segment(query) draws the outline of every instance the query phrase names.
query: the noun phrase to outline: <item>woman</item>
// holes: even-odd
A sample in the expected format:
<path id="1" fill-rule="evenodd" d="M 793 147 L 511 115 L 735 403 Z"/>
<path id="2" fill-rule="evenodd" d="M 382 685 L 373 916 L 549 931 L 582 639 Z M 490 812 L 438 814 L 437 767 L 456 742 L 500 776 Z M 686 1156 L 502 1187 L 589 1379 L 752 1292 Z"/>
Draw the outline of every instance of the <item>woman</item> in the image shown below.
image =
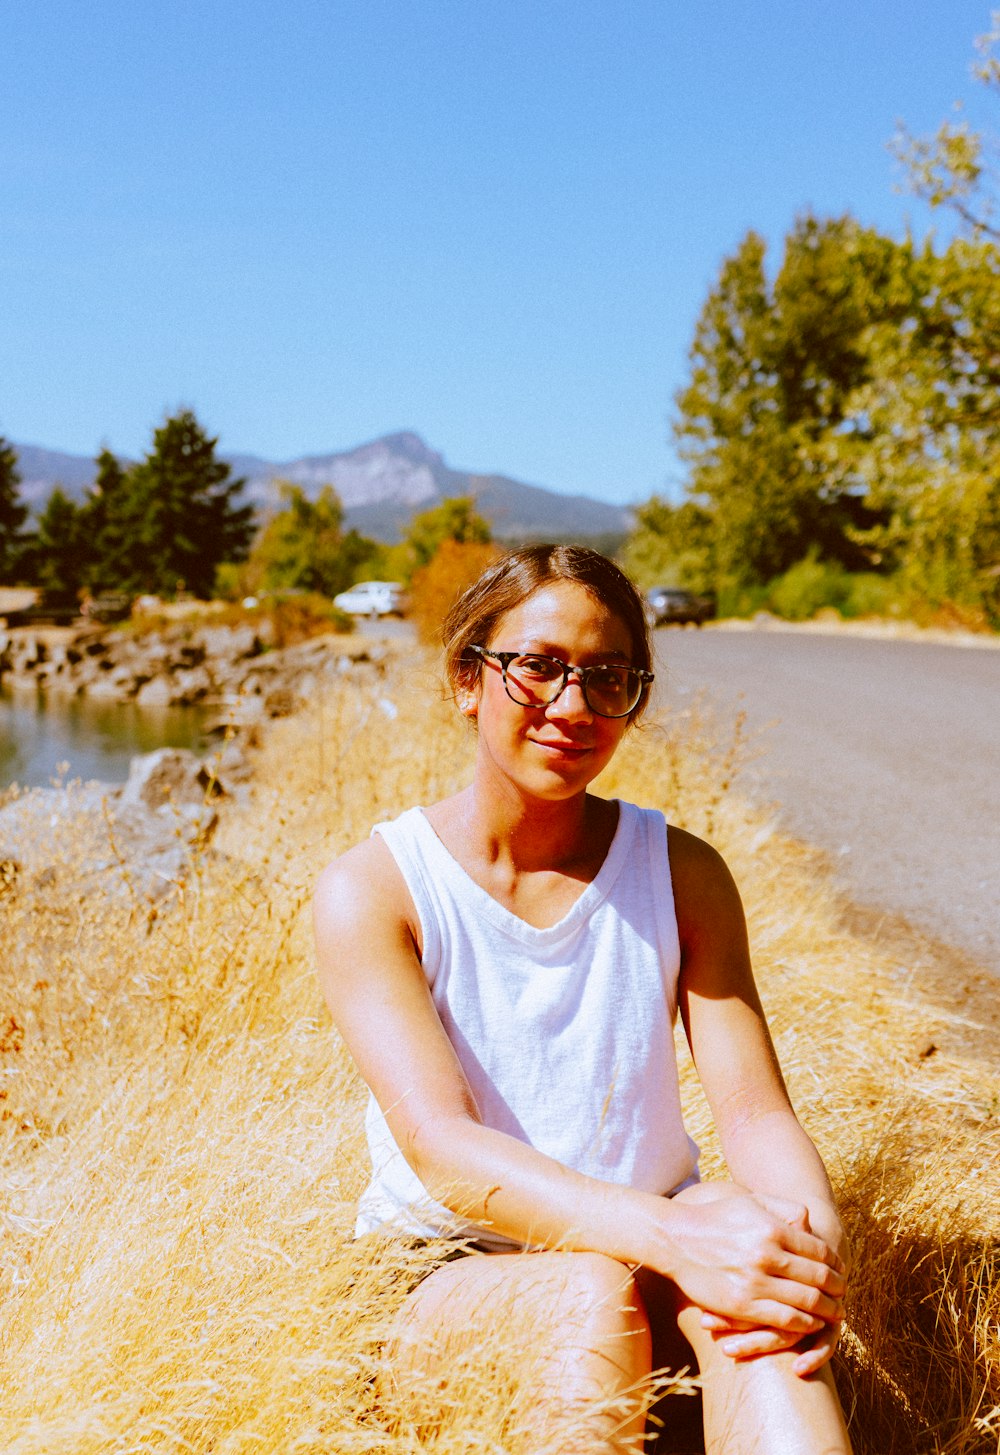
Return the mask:
<path id="1" fill-rule="evenodd" d="M 461 597 L 444 624 L 447 672 L 457 705 L 478 731 L 473 782 L 458 794 L 389 823 L 326 868 L 314 901 L 320 974 L 334 1018 L 372 1093 L 367 1124 L 374 1176 L 360 1207 L 358 1230 L 468 1239 L 478 1251 L 446 1261 L 419 1284 L 404 1305 L 396 1351 L 401 1383 L 430 1373 L 448 1332 L 488 1323 L 491 1294 L 514 1291 L 544 1344 L 546 1386 L 537 1405 L 553 1419 L 587 1401 L 594 1417 L 581 1450 L 642 1449 L 642 1416 L 615 1434 L 604 1408 L 654 1368 L 699 1365 L 707 1452 L 843 1452 L 851 1449 L 828 1368 L 842 1317 L 848 1254 L 822 1162 L 790 1107 L 754 986 L 740 899 L 723 861 L 709 845 L 649 812 L 587 792 L 645 706 L 652 680 L 648 631 L 637 591 L 611 561 L 582 547 L 538 546 L 508 554 Z M 720 1136 L 733 1182 L 699 1183 L 696 1149 L 682 1127 L 671 1027 L 678 1008 Z"/>

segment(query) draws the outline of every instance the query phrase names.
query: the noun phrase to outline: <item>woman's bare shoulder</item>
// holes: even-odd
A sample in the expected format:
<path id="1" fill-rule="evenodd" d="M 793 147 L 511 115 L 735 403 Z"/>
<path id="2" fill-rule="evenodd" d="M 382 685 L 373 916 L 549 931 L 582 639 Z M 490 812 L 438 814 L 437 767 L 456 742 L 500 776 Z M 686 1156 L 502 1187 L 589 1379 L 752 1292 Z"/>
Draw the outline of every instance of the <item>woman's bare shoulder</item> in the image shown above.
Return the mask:
<path id="1" fill-rule="evenodd" d="M 730 938 L 742 945 L 746 939 L 742 904 L 736 884 L 725 860 L 716 848 L 705 840 L 686 830 L 668 824 L 668 839 L 671 879 L 681 944 L 690 946 L 704 939 Z"/>
<path id="2" fill-rule="evenodd" d="M 717 849 L 706 840 L 678 826 L 668 823 L 667 828 L 671 876 L 675 883 L 692 879 L 701 882 L 707 879 L 710 884 L 718 881 L 732 883 L 732 877 L 724 859 Z"/>
<path id="3" fill-rule="evenodd" d="M 397 920 L 409 922 L 412 903 L 399 867 L 381 836 L 376 834 L 341 854 L 322 870 L 315 885 L 313 903 L 317 925 L 328 930 L 345 930 L 359 924 Z"/>

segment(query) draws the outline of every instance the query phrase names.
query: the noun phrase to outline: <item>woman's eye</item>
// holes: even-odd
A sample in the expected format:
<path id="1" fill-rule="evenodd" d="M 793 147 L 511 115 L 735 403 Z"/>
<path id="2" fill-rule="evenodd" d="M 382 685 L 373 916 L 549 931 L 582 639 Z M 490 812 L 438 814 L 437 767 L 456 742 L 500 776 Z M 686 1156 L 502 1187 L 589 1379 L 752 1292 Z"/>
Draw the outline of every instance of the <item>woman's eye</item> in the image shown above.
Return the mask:
<path id="1" fill-rule="evenodd" d="M 559 664 L 552 659 L 541 657 L 523 656 L 514 663 L 516 670 L 523 675 L 527 675 L 540 680 L 552 680 L 561 674 L 562 669 Z"/>
<path id="2" fill-rule="evenodd" d="M 625 685 L 626 670 L 613 667 L 598 667 L 591 670 L 590 681 L 596 688 L 606 691 L 622 691 Z"/>

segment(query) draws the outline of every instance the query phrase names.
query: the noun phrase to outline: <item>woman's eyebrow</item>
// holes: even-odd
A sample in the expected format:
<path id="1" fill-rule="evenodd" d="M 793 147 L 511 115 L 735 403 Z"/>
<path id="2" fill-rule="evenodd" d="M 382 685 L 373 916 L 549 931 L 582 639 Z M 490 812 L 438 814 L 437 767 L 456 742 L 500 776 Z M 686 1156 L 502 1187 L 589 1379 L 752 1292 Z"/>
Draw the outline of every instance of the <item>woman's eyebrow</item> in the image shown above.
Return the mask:
<path id="1" fill-rule="evenodd" d="M 549 643 L 535 645 L 523 646 L 519 649 L 521 654 L 550 656 L 566 662 L 567 658 L 564 648 Z M 619 649 L 607 649 L 584 655 L 594 657 L 594 666 L 613 658 L 625 663 L 629 663 L 629 653 Z M 588 665 L 585 661 L 579 665 Z"/>

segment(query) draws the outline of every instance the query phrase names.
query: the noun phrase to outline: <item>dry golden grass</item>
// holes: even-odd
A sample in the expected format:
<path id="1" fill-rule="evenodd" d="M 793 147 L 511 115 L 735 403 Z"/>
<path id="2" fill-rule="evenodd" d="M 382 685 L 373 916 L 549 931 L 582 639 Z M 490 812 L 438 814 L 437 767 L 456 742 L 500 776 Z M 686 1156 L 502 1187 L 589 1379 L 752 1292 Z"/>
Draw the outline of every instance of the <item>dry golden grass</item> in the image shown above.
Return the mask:
<path id="1" fill-rule="evenodd" d="M 398 1411 L 382 1379 L 382 1339 L 419 1255 L 349 1243 L 354 1202 L 366 1174 L 359 1085 L 329 1026 L 313 977 L 306 905 L 317 869 L 381 818 L 459 787 L 469 770 L 471 741 L 428 670 L 419 683 L 387 677 L 367 695 L 336 681 L 310 711 L 276 724 L 263 749 L 250 806 L 229 808 L 216 842 L 165 907 L 86 894 L 57 875 L 0 883 L 4 930 L 0 1012 L 0 1153 L 4 1185 L 0 1241 L 0 1449 L 7 1455 L 294 1452 L 551 1455 L 532 1428 L 530 1339 L 505 1310 L 489 1343 L 456 1362 L 438 1415 Z M 729 788 L 739 750 L 712 744 L 703 726 L 682 714 L 634 735 L 600 787 L 658 807 L 722 848 L 744 890 L 763 991 L 796 1105 L 829 1161 L 854 1239 L 858 1262 L 840 1377 L 859 1455 L 997 1450 L 1000 1425 L 1000 1283 L 997 1272 L 1000 1095 L 996 1067 L 963 1050 L 960 1025 L 944 1052 L 921 1058 L 916 1049 L 949 1015 L 920 998 L 899 962 L 842 928 L 840 910 L 809 853 L 783 840 Z M 717 1155 L 690 1072 L 684 1074 L 692 1127 L 712 1164 Z"/>

